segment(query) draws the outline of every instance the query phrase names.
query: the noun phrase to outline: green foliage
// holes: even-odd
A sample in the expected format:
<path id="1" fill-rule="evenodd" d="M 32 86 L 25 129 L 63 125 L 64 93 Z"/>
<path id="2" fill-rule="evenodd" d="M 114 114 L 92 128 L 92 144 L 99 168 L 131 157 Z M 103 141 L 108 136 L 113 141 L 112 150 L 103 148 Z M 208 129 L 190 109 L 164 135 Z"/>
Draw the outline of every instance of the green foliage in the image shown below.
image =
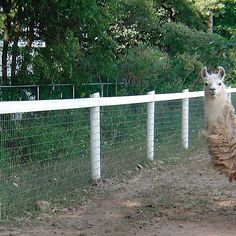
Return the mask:
<path id="1" fill-rule="evenodd" d="M 163 44 L 164 50 L 169 52 L 170 55 L 174 55 L 186 53 L 193 55 L 195 55 L 195 58 L 199 59 L 205 63 L 210 64 L 215 67 L 218 63 L 222 63 L 224 59 L 224 53 L 228 52 L 223 50 L 227 42 L 227 40 L 220 36 L 216 34 L 206 33 L 202 31 L 198 31 L 194 29 L 190 29 L 190 28 L 182 24 L 178 23 L 179 24 L 173 23 L 168 23 L 163 26 L 162 30 L 163 40 Z"/>
<path id="2" fill-rule="evenodd" d="M 26 78 L 30 83 L 35 84 L 41 84 L 70 83 L 78 79 L 78 74 L 77 70 L 78 64 L 82 56 L 81 50 L 79 46 L 78 39 L 74 36 L 73 32 L 69 31 L 65 33 L 65 39 L 59 42 L 51 47 L 47 47 L 37 51 L 35 51 L 35 57 L 28 57 L 29 61 L 25 61 L 27 60 L 25 56 L 22 58 L 21 65 L 22 65 L 17 78 L 19 84 L 22 84 Z M 24 69 L 24 64 L 28 64 L 32 63 L 32 67 L 29 71 Z M 25 55 L 27 53 L 27 49 L 23 48 L 21 52 Z"/>
<path id="3" fill-rule="evenodd" d="M 209 12 L 213 12 L 215 13 L 220 12 L 223 8 L 224 10 L 225 3 L 229 0 L 196 0 L 198 1 L 192 0 L 187 0 L 190 2 L 194 4 L 200 12 L 204 15 L 209 15 Z"/>
<path id="4" fill-rule="evenodd" d="M 79 154 L 81 158 L 85 157 L 88 153 L 88 138 L 86 134 L 89 133 L 89 128 L 87 124 L 88 120 L 87 113 L 80 113 L 72 111 L 68 111 L 64 112 L 47 112 L 40 114 L 28 114 L 30 113 L 23 114 L 23 120 L 14 120 L 11 115 L 4 117 L 6 120 L 2 128 L 2 139 L 6 141 L 2 145 L 2 149 L 4 152 L 1 157 L 2 160 L 9 161 L 15 165 L 22 163 L 33 163 L 37 162 L 42 163 L 47 161 L 51 161 L 69 159 L 73 158 Z M 71 152 L 72 148 L 74 152 Z"/>
<path id="5" fill-rule="evenodd" d="M 154 4 L 155 12 L 159 17 L 162 25 L 166 23 L 167 22 L 180 22 L 189 26 L 190 27 L 201 29 L 203 28 L 203 20 L 199 13 L 199 12 L 194 5 L 189 3 L 188 0 L 174 0 L 176 1 L 169 0 L 165 1 L 161 0 L 154 0 Z"/>
<path id="6" fill-rule="evenodd" d="M 9 35 L 10 42 L 16 41 L 18 36 L 30 44 L 25 48 L 20 49 L 15 45 L 8 48 L 8 52 L 13 55 L 22 55 L 18 60 L 18 70 L 15 77 L 11 78 L 11 84 L 40 84 L 71 83 L 79 85 L 88 82 L 126 82 L 126 90 L 119 90 L 118 94 L 138 94 L 155 89 L 159 92 L 179 91 L 186 87 L 197 89 L 200 85 L 197 79 L 200 68 L 204 65 L 213 68 L 220 65 L 225 66 L 230 79 L 235 80 L 235 44 L 234 40 L 235 28 L 234 24 L 235 18 L 234 10 L 235 6 L 234 1 L 223 1 L 210 0 L 204 1 L 182 0 L 169 1 L 157 0 L 135 0 L 99 1 L 91 0 L 87 1 L 79 0 L 65 1 L 63 2 L 42 0 L 37 2 L 27 1 L 26 6 L 24 1 L 12 1 L 8 7 L 10 12 L 3 7 L 4 11 L 1 20 L 5 31 L 4 19 L 8 17 L 10 22 Z M 214 33 L 206 33 L 207 27 L 205 23 L 211 11 L 214 15 Z M 46 42 L 46 48 L 34 49 L 30 47 L 31 40 L 40 38 Z M 89 94 L 91 90 L 82 90 L 81 94 Z M 13 26 L 17 26 L 21 29 L 17 31 Z M 26 27 L 29 31 L 25 32 Z"/>
<path id="7" fill-rule="evenodd" d="M 191 29 L 184 25 L 179 23 L 166 23 L 162 29 L 163 41 L 162 47 L 166 51 L 171 55 L 174 60 L 173 62 L 175 63 L 176 59 L 180 58 L 181 64 L 185 67 L 181 68 L 189 69 L 194 68 L 195 72 L 194 76 L 196 76 L 200 69 L 204 65 L 210 65 L 210 67 L 215 68 L 220 65 L 224 66 L 227 70 L 229 76 L 233 70 L 235 66 L 235 57 L 233 54 L 234 49 L 231 45 L 227 39 L 217 34 L 208 33 Z M 181 69 L 175 72 L 179 71 L 181 76 Z M 190 83 L 187 84 L 191 87 Z M 194 80 L 191 81 L 194 82 Z"/>
<path id="8" fill-rule="evenodd" d="M 230 0 L 224 3 L 225 7 L 224 6 L 224 11 L 219 12 L 217 16 L 215 18 L 215 25 L 214 29 L 215 31 L 223 36 L 228 38 L 235 37 L 236 33 L 236 28 L 235 24 L 236 20 L 236 13 L 235 15 L 236 9 L 236 3 L 234 0 Z"/>
<path id="9" fill-rule="evenodd" d="M 158 48 L 154 48 L 146 45 L 141 45 L 137 47 L 130 50 L 126 55 L 121 57 L 120 60 L 119 73 L 119 77 L 124 78 L 126 83 L 127 92 L 129 95 L 138 94 L 144 94 L 150 90 L 155 90 L 158 92 L 162 91 L 164 85 L 167 81 L 166 80 L 167 74 L 170 69 L 170 63 L 169 59 L 168 54 L 161 52 Z"/>
<path id="10" fill-rule="evenodd" d="M 115 51 L 116 45 L 115 43 L 109 35 L 103 35 L 103 36 L 97 39 L 97 43 L 87 51 L 83 53 L 83 57 L 80 61 L 77 71 L 79 77 L 78 78 L 78 82 L 82 80 L 82 81 L 87 82 L 104 82 L 108 80 L 109 79 L 114 81 L 116 77 L 116 68 L 117 66 L 115 62 Z"/>
<path id="11" fill-rule="evenodd" d="M 167 23 L 158 29 L 161 36 L 158 40 L 159 48 L 152 45 L 147 46 L 142 44 L 129 50 L 126 54 L 120 56 L 118 71 L 119 77 L 125 79 L 128 94 L 144 94 L 148 91 L 153 89 L 159 93 L 163 92 L 180 91 L 184 88 L 189 88 L 193 90 L 201 89 L 201 81 L 197 80 L 200 70 L 203 65 L 210 65 L 210 67 L 215 68 L 220 65 L 222 65 L 227 69 L 230 80 L 233 76 L 233 70 L 235 61 L 233 59 L 234 56 L 232 47 L 228 44 L 228 40 L 219 35 L 196 30 L 197 29 L 192 29 L 181 23 Z"/>

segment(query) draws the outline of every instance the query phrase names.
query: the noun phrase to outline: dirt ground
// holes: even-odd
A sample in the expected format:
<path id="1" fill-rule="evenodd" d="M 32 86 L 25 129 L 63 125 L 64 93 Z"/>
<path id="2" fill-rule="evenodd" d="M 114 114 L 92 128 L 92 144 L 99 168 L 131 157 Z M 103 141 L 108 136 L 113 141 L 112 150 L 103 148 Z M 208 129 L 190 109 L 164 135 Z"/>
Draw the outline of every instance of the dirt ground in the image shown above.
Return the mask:
<path id="1" fill-rule="evenodd" d="M 227 179 L 213 170 L 206 155 L 202 154 L 194 157 L 182 160 L 179 158 L 175 164 L 167 165 L 160 161 L 155 163 L 150 167 L 139 168 L 135 177 L 120 180 L 116 179 L 103 181 L 97 185 L 96 192 L 87 201 L 81 204 L 51 212 L 42 214 L 41 219 L 41 223 L 34 224 L 31 222 L 30 215 L 21 227 L 8 229 L 1 228 L 0 235 L 35 236 L 49 236 L 53 235 L 80 236 L 119 236 L 123 235 L 132 236 L 189 236 L 231 236 L 236 235 L 236 183 L 229 183 Z"/>

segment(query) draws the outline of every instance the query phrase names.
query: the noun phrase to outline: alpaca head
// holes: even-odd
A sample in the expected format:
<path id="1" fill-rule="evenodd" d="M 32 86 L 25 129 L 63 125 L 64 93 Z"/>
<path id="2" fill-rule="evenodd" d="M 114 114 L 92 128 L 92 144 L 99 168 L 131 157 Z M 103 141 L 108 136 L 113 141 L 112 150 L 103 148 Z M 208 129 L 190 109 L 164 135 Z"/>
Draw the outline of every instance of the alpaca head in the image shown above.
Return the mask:
<path id="1" fill-rule="evenodd" d="M 211 98 L 213 99 L 218 97 L 221 95 L 225 94 L 225 87 L 224 83 L 225 71 L 223 67 L 218 67 L 218 73 L 209 74 L 206 67 L 204 67 L 201 71 L 201 76 L 203 79 L 205 86 L 205 94 L 206 98 Z"/>

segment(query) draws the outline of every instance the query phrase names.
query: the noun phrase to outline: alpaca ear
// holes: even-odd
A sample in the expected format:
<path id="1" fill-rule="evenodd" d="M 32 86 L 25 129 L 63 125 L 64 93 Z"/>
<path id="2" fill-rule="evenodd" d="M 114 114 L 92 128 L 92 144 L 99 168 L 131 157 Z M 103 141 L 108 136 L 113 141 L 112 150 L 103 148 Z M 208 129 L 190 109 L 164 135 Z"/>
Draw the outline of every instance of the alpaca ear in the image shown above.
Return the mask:
<path id="1" fill-rule="evenodd" d="M 207 67 L 203 67 L 205 68 L 202 68 L 201 72 L 201 76 L 204 80 L 205 79 L 209 76 L 207 69 Z"/>
<path id="2" fill-rule="evenodd" d="M 218 68 L 219 72 L 218 70 L 218 75 L 223 82 L 225 75 L 225 71 L 223 67 L 219 66 Z"/>

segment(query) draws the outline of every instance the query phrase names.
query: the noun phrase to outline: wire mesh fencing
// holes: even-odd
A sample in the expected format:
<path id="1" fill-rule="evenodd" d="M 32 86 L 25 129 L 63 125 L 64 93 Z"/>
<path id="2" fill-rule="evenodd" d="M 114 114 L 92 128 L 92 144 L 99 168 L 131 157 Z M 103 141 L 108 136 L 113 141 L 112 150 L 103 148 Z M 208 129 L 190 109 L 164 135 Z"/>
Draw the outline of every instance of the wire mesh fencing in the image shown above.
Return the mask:
<path id="1" fill-rule="evenodd" d="M 114 96 L 118 96 L 118 94 L 127 95 L 128 93 L 124 82 L 119 82 L 113 83 L 109 82 L 105 82 L 103 83 L 93 83 L 71 84 L 59 84 L 37 85 L 8 85 L 10 86 L 5 85 L 0 86 L 0 101 L 24 101 L 31 100 L 66 99 L 72 99 L 79 98 L 88 97 L 95 92 L 100 91 L 100 96 L 105 97 Z"/>
<path id="2" fill-rule="evenodd" d="M 139 163 L 144 163 L 146 160 L 146 123 L 147 121 L 146 104 L 132 104 L 128 105 L 109 107 L 102 108 L 101 115 L 101 151 L 102 155 L 101 159 L 102 167 L 102 174 L 104 178 L 113 177 L 124 173 L 125 171 L 134 169 Z"/>
<path id="3" fill-rule="evenodd" d="M 88 109 L 80 109 L 78 110 L 56 111 L 43 112 L 23 113 L 21 119 L 15 119 L 15 115 L 11 114 L 2 115 L 1 120 L 1 156 L 0 189 L 1 215 L 2 219 L 23 214 L 27 211 L 31 211 L 39 200 L 46 200 L 50 202 L 57 202 L 69 193 L 76 192 L 76 190 L 90 182 L 89 135 L 89 113 Z"/>
<path id="4" fill-rule="evenodd" d="M 204 100 L 201 96 L 200 98 L 191 98 L 189 101 L 189 145 L 190 149 L 192 148 L 196 148 L 200 146 L 201 146 L 202 142 L 200 131 L 204 128 Z"/>
<path id="5" fill-rule="evenodd" d="M 236 105 L 236 93 L 231 93 L 229 97 L 235 109 Z"/>
<path id="6" fill-rule="evenodd" d="M 171 161 L 174 156 L 180 157 L 191 155 L 193 150 L 200 150 L 202 146 L 198 133 L 203 127 L 203 94 L 188 93 L 186 97 L 179 94 L 158 96 L 153 93 L 149 95 L 129 97 L 99 98 L 97 93 L 93 98 L 75 100 L 66 102 L 40 101 L 35 101 L 24 103 L 4 103 L 6 108 L 12 105 L 16 112 L 7 112 L 0 109 L 0 129 L 1 133 L 0 146 L 0 219 L 3 222 L 14 217 L 22 216 L 34 210 L 37 201 L 45 200 L 53 204 L 59 204 L 62 200 L 69 199 L 82 199 L 84 189 L 89 186 L 95 180 L 124 175 L 128 172 L 134 170 L 139 164 L 143 165 L 153 159 L 158 160 Z M 232 101 L 236 103 L 236 95 L 232 94 Z M 29 103 L 31 108 L 24 109 Z M 48 111 L 48 105 L 54 109 Z M 38 104 L 39 107 L 37 113 L 35 108 Z M 61 110 L 57 110 L 60 103 Z"/>
<path id="7" fill-rule="evenodd" d="M 155 109 L 155 159 L 163 159 L 167 161 L 173 157 L 173 155 L 178 155 L 180 156 L 186 154 L 197 148 L 201 148 L 201 143 L 199 137 L 199 133 L 203 126 L 203 98 L 189 98 L 187 117 L 183 117 L 183 103 L 182 99 L 168 101 L 156 102 Z M 187 122 L 187 130 L 184 131 L 183 122 Z M 184 137 L 187 137 L 187 144 Z M 187 134 L 184 133 L 187 132 Z"/>
<path id="8" fill-rule="evenodd" d="M 181 130 L 182 114 L 182 100 L 175 100 L 173 101 L 169 101 L 157 102 L 155 105 L 155 158 L 165 158 L 177 153 L 178 151 L 183 149 L 182 142 Z"/>

